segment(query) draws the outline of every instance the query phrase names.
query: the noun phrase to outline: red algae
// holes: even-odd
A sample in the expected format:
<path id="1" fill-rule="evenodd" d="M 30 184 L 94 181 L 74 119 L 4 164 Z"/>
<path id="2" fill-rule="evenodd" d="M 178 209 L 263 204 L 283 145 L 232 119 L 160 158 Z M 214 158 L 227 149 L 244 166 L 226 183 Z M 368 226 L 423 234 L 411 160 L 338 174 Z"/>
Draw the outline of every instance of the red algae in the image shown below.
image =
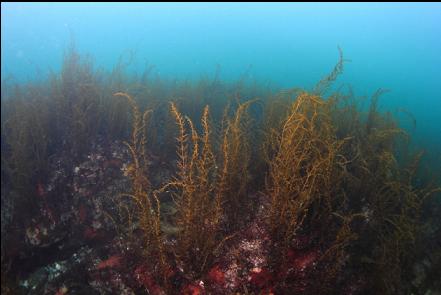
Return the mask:
<path id="1" fill-rule="evenodd" d="M 202 287 L 196 284 L 189 284 L 182 289 L 181 294 L 186 295 L 199 295 L 204 294 L 204 291 Z"/>
<path id="2" fill-rule="evenodd" d="M 319 251 L 316 249 L 311 249 L 313 250 L 301 251 L 289 250 L 287 257 L 288 259 L 288 265 L 293 268 L 297 270 L 302 271 L 306 269 L 307 268 L 314 266 L 317 261 L 319 257 Z"/>
<path id="3" fill-rule="evenodd" d="M 36 188 L 36 190 L 37 196 L 42 198 L 45 197 L 46 193 L 44 189 L 44 187 L 42 183 L 40 182 L 38 182 Z"/>
<path id="4" fill-rule="evenodd" d="M 82 203 L 79 207 L 78 211 L 78 215 L 79 221 L 80 223 L 84 223 L 86 221 L 87 217 L 87 207 L 83 204 Z"/>
<path id="5" fill-rule="evenodd" d="M 98 232 L 94 229 L 90 227 L 88 227 L 84 230 L 83 235 L 83 236 L 86 240 L 90 240 L 96 238 L 98 236 Z"/>
<path id="6" fill-rule="evenodd" d="M 134 273 L 135 280 L 139 283 L 138 284 L 142 286 L 149 291 L 150 294 L 157 295 L 164 294 L 163 290 L 161 288 L 157 283 L 149 269 L 147 265 L 145 264 L 141 264 L 135 268 Z"/>
<path id="7" fill-rule="evenodd" d="M 272 285 L 273 277 L 271 273 L 266 269 L 265 269 L 256 268 L 252 270 L 250 277 L 250 283 L 255 286 L 261 289 L 269 286 Z"/>
<path id="8" fill-rule="evenodd" d="M 113 255 L 115 256 L 112 256 L 106 260 L 102 261 L 98 264 L 96 268 L 97 270 L 101 270 L 107 268 L 112 268 L 117 267 L 121 265 L 121 261 L 122 257 L 118 255 Z"/>
<path id="9" fill-rule="evenodd" d="M 214 284 L 221 286 L 224 286 L 226 282 L 225 279 L 225 275 L 219 265 L 215 265 L 208 273 L 208 280 Z"/>

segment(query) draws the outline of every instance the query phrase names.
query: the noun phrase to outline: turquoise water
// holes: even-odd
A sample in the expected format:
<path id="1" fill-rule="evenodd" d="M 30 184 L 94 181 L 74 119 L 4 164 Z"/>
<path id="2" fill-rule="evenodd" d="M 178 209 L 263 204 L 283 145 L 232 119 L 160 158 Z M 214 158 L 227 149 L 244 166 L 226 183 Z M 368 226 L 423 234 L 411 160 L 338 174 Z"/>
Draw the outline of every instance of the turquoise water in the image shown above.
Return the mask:
<path id="1" fill-rule="evenodd" d="M 127 60 L 133 58 L 131 68 L 134 72 L 142 70 L 146 62 L 155 66 L 155 70 L 163 77 L 196 78 L 206 74 L 212 76 L 219 64 L 221 68 L 221 78 L 228 80 L 237 78 L 247 71 L 252 78 L 282 87 L 311 87 L 332 68 L 338 59 L 337 45 L 342 48 L 346 58 L 351 60 L 337 84 L 350 84 L 357 95 L 370 95 L 378 88 L 386 88 L 390 90 L 379 103 L 382 107 L 393 111 L 403 108 L 411 112 L 417 121 L 416 129 L 412 130 L 415 141 L 436 152 L 441 151 L 441 127 L 439 123 L 441 112 L 441 3 L 409 3 L 383 4 L 375 3 L 357 4 L 325 4 L 321 3 L 303 4 L 232 3 L 228 4 L 180 4 L 174 3 L 160 4 L 120 3 L 105 4 L 1 3 L 1 70 L 2 80 L 11 76 L 18 81 L 39 80 L 51 71 L 58 71 L 61 65 L 63 53 L 73 39 L 80 53 L 90 54 L 98 66 L 110 69 L 121 57 Z"/>

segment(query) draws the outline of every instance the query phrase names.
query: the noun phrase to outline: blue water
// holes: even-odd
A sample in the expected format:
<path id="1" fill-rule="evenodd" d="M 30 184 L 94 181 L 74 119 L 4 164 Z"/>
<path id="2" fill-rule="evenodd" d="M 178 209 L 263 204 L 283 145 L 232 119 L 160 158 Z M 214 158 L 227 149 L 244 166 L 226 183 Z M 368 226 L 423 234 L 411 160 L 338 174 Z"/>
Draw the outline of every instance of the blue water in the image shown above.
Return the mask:
<path id="1" fill-rule="evenodd" d="M 416 130 L 411 130 L 416 141 L 435 151 L 441 151 L 441 3 L 407 3 L 325 4 L 321 3 L 303 4 L 259 4 L 244 3 L 216 4 L 146 4 L 122 3 L 103 4 L 1 3 L 1 75 L 3 79 L 12 75 L 17 82 L 40 79 L 51 70 L 56 72 L 60 69 L 63 53 L 73 39 L 80 53 L 90 54 L 98 66 L 110 69 L 121 57 L 127 60 L 134 56 L 131 68 L 134 72 L 142 70 L 146 62 L 155 66 L 156 71 L 163 77 L 196 78 L 204 74 L 213 75 L 217 65 L 221 65 L 221 78 L 228 80 L 237 78 L 249 69 L 249 76 L 260 81 L 269 81 L 281 87 L 299 86 L 309 88 L 331 69 L 338 59 L 337 45 L 342 48 L 346 58 L 351 60 L 337 84 L 350 84 L 357 95 L 370 95 L 379 87 L 392 90 L 379 102 L 383 109 L 395 110 L 401 108 L 411 111 L 417 122 Z"/>

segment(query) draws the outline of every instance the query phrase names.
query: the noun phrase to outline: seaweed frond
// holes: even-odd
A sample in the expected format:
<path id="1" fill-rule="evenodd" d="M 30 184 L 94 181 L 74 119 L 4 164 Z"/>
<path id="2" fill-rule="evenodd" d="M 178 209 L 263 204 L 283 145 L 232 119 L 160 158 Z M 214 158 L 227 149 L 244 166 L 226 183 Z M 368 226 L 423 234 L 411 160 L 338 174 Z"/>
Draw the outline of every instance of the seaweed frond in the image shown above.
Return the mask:
<path id="1" fill-rule="evenodd" d="M 127 170 L 132 183 L 132 192 L 123 194 L 121 196 L 133 201 L 135 210 L 129 213 L 129 223 L 132 224 L 134 218 L 139 224 L 139 226 L 143 233 L 143 243 L 146 245 L 144 249 L 145 255 L 151 259 L 159 265 L 163 275 L 162 279 L 165 284 L 166 260 L 165 261 L 164 239 L 161 229 L 160 202 L 157 191 L 152 190 L 150 182 L 148 179 L 147 169 L 146 132 L 146 126 L 151 110 L 145 111 L 142 115 L 136 102 L 128 93 L 118 92 L 113 95 L 126 98 L 131 106 L 132 112 L 132 129 L 131 140 L 128 142 L 124 142 L 130 153 L 132 161 Z M 133 230 L 129 227 L 129 231 Z"/>
<path id="2" fill-rule="evenodd" d="M 220 222 L 222 213 L 221 202 L 214 193 L 216 184 L 216 162 L 211 145 L 209 119 L 209 106 L 205 107 L 201 118 L 202 130 L 202 137 L 198 133 L 190 118 L 183 116 L 178 110 L 175 104 L 170 103 L 171 111 L 175 118 L 179 130 L 177 140 L 178 144 L 177 148 L 178 160 L 177 165 L 178 171 L 174 181 L 167 184 L 175 188 L 174 199 L 177 204 L 178 215 L 176 222 L 179 228 L 176 251 L 178 260 L 182 263 L 184 268 L 188 268 L 189 272 L 198 275 L 202 273 L 213 258 L 222 236 L 220 230 Z"/>

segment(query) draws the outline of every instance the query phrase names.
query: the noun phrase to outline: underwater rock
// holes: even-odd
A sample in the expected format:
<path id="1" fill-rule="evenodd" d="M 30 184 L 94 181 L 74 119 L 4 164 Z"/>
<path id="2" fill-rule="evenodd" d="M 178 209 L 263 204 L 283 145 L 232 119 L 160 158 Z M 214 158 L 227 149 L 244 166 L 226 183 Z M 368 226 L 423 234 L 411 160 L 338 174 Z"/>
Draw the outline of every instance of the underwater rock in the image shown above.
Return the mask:
<path id="1" fill-rule="evenodd" d="M 55 262 L 46 266 L 39 268 L 29 275 L 28 278 L 20 281 L 20 286 L 29 294 L 53 294 L 52 290 L 58 290 L 57 292 L 64 289 L 64 288 L 69 289 L 69 284 L 75 285 L 75 276 L 81 275 L 78 269 L 84 264 L 88 257 L 92 253 L 92 249 L 87 247 L 83 247 L 73 254 L 69 259 Z"/>
<path id="2" fill-rule="evenodd" d="M 51 157 L 51 172 L 46 183 L 38 182 L 36 189 L 37 204 L 39 208 L 24 228 L 16 230 L 17 234 L 21 232 L 21 240 L 17 237 L 14 247 L 16 255 L 10 259 L 19 259 L 19 264 L 25 264 L 30 273 L 21 275 L 20 285 L 31 294 L 50 294 L 71 292 L 77 288 L 68 284 L 62 285 L 57 282 L 66 280 L 66 275 L 71 274 L 70 282 L 82 286 L 82 290 L 92 290 L 87 282 L 81 282 L 84 272 L 77 269 L 84 266 L 85 256 L 98 255 L 93 252 L 101 250 L 99 244 L 94 244 L 95 250 L 91 250 L 85 245 L 99 241 L 110 240 L 113 235 L 108 234 L 115 230 L 115 225 L 104 213 L 113 210 L 115 205 L 111 198 L 127 190 L 128 183 L 121 170 L 122 163 L 127 155 L 125 148 L 121 143 L 117 142 L 103 148 L 101 144 L 95 144 L 94 148 L 86 159 L 77 165 L 63 159 L 64 151 Z M 3 198 L 3 194 L 15 194 L 2 188 L 2 231 L 8 224 L 8 220 L 12 219 L 12 207 L 6 204 L 7 198 Z M 113 259 L 101 264 L 102 268 L 116 267 L 119 260 Z M 8 241 L 13 241 L 13 231 L 9 230 Z M 65 257 L 67 260 L 53 261 L 53 257 Z M 5 251 L 9 251 L 11 242 L 6 244 Z M 121 284 L 118 293 L 122 294 L 123 288 Z M 2 233 L 2 253 L 4 239 Z"/>

